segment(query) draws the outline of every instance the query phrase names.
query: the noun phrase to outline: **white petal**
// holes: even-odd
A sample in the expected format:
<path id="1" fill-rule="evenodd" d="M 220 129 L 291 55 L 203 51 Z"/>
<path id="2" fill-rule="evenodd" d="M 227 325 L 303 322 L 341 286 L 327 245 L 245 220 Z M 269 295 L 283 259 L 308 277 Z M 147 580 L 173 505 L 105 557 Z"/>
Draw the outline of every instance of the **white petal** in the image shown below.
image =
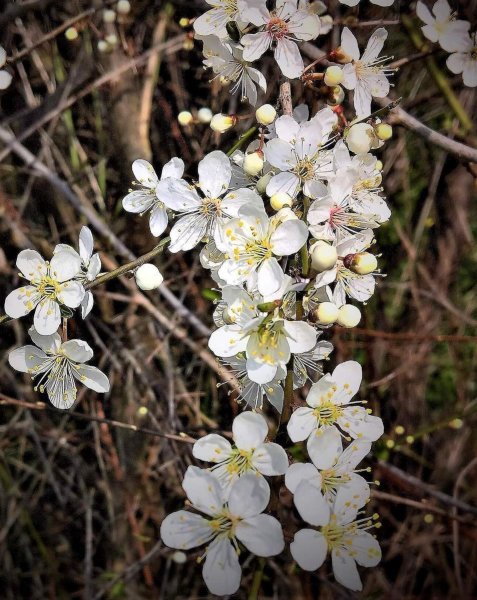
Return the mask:
<path id="1" fill-rule="evenodd" d="M 459 53 L 455 53 L 450 55 L 447 59 L 446 63 L 448 68 L 452 73 L 457 74 L 462 73 L 465 67 L 466 63 L 466 55 Z"/>
<path id="2" fill-rule="evenodd" d="M 8 354 L 8 361 L 11 367 L 20 372 L 27 373 L 36 367 L 41 367 L 48 359 L 47 355 L 37 347 L 30 345 L 15 349 Z"/>
<path id="3" fill-rule="evenodd" d="M 242 332 L 225 325 L 212 333 L 209 339 L 208 346 L 216 356 L 223 357 L 229 357 L 234 356 L 240 352 L 245 351 L 247 346 L 248 336 L 244 336 Z"/>
<path id="4" fill-rule="evenodd" d="M 93 236 L 91 231 L 88 227 L 84 226 L 80 229 L 79 240 L 79 253 L 82 260 L 87 264 L 92 256 L 94 248 L 94 243 Z"/>
<path id="5" fill-rule="evenodd" d="M 321 477 L 318 471 L 314 465 L 310 463 L 295 463 L 290 465 L 285 475 L 285 486 L 294 494 L 298 486 L 303 481 L 307 481 L 321 491 Z"/>
<path id="6" fill-rule="evenodd" d="M 220 197 L 227 191 L 231 178 L 231 167 L 229 158 L 222 151 L 213 151 L 207 155 L 199 163 L 198 167 L 199 179 L 199 183 L 202 190 L 207 197 L 214 198 Z"/>
<path id="7" fill-rule="evenodd" d="M 57 353 L 61 345 L 61 338 L 59 334 L 55 333 L 51 335 L 41 335 L 36 331 L 34 327 L 30 327 L 28 332 L 33 342 L 46 353 Z"/>
<path id="8" fill-rule="evenodd" d="M 331 426 L 317 431 L 309 437 L 307 444 L 307 450 L 311 459 L 317 468 L 321 470 L 330 469 L 336 462 L 342 451 L 342 437 L 336 427 Z"/>
<path id="9" fill-rule="evenodd" d="M 147 161 L 142 159 L 138 159 L 133 162 L 132 166 L 132 170 L 134 174 L 136 180 L 145 187 L 154 190 L 159 180 L 152 165 Z"/>
<path id="10" fill-rule="evenodd" d="M 162 202 L 158 202 L 151 211 L 149 224 L 151 232 L 153 236 L 158 237 L 164 232 L 168 224 L 168 218 L 167 211 Z"/>
<path id="11" fill-rule="evenodd" d="M 5 65 L 7 56 L 4 48 L 0 46 L 0 67 L 2 67 Z"/>
<path id="12" fill-rule="evenodd" d="M 232 485 L 228 500 L 228 507 L 232 515 L 243 519 L 255 516 L 263 512 L 269 503 L 270 495 L 270 489 L 265 479 L 255 474 L 248 473 L 236 480 Z"/>
<path id="13" fill-rule="evenodd" d="M 259 267 L 257 271 L 257 284 L 258 290 L 262 296 L 276 293 L 279 290 L 283 283 L 284 277 L 284 273 L 276 258 L 272 257 L 264 260 Z"/>
<path id="14" fill-rule="evenodd" d="M 81 303 L 84 297 L 85 291 L 81 283 L 77 281 L 71 280 L 62 284 L 60 292 L 56 295 L 59 302 L 71 308 L 77 308 Z"/>
<path id="15" fill-rule="evenodd" d="M 50 262 L 50 272 L 53 279 L 61 283 L 70 280 L 80 272 L 81 268 L 81 259 L 79 255 L 72 255 L 72 253 L 60 251 L 53 256 Z"/>
<path id="16" fill-rule="evenodd" d="M 374 567 L 381 561 L 381 549 L 377 540 L 370 534 L 364 531 L 359 531 L 350 538 L 351 543 L 350 547 L 353 551 L 353 557 L 359 565 L 367 567 Z"/>
<path id="17" fill-rule="evenodd" d="M 294 559 L 303 570 L 310 571 L 315 571 L 322 565 L 327 555 L 328 547 L 325 537 L 320 532 L 310 529 L 302 529 L 296 533 L 293 541 L 290 545 L 290 550 Z"/>
<path id="18" fill-rule="evenodd" d="M 208 434 L 195 442 L 192 452 L 194 457 L 200 460 L 217 463 L 224 460 L 229 456 L 232 449 L 230 442 L 218 434 Z"/>
<path id="19" fill-rule="evenodd" d="M 375 441 L 384 434 L 384 430 L 383 421 L 378 417 L 368 415 L 366 411 L 363 407 L 352 407 L 345 409 L 344 416 L 337 420 L 340 426 L 354 438 L 359 438 L 371 441 Z"/>
<path id="20" fill-rule="evenodd" d="M 290 220 L 283 223 L 275 230 L 270 239 L 273 253 L 277 256 L 286 256 L 297 253 L 305 243 L 308 237 L 308 230 L 306 224 L 297 218 L 296 220 Z"/>
<path id="21" fill-rule="evenodd" d="M 194 187 L 190 185 L 185 181 L 181 179 L 168 178 L 159 185 L 161 200 L 168 207 L 177 212 L 187 212 L 192 209 L 198 208 L 202 203 L 202 202 Z"/>
<path id="22" fill-rule="evenodd" d="M 297 121 L 294 117 L 288 115 L 284 115 L 275 120 L 275 130 L 277 135 L 280 140 L 290 143 L 290 154 L 293 155 L 293 150 L 291 144 L 294 144 L 298 134 L 300 127 L 299 123 Z M 303 120 L 307 120 L 307 118 Z"/>
<path id="23" fill-rule="evenodd" d="M 161 177 L 161 181 L 169 177 L 180 179 L 183 175 L 185 166 L 183 160 L 179 158 L 175 157 L 168 162 L 164 165 L 162 170 Z"/>
<path id="24" fill-rule="evenodd" d="M 219 596 L 234 594 L 239 588 L 241 577 L 241 569 L 236 551 L 228 538 L 218 538 L 210 544 L 207 550 L 207 554 L 202 571 L 204 580 L 210 592 Z"/>
<path id="25" fill-rule="evenodd" d="M 217 480 L 209 471 L 203 470 L 193 466 L 189 466 L 185 474 L 182 485 L 191 503 L 200 511 L 212 516 L 216 515 L 222 510 L 224 502 L 221 489 L 220 484 Z"/>
<path id="26" fill-rule="evenodd" d="M 266 420 L 261 414 L 249 411 L 244 411 L 235 418 L 232 425 L 233 439 L 238 449 L 248 451 L 253 450 L 262 444 L 268 434 L 268 426 Z"/>
<path id="27" fill-rule="evenodd" d="M 463 81 L 464 85 L 468 87 L 472 87 L 472 88 L 477 86 L 477 60 L 474 58 L 470 58 L 468 61 L 463 73 Z"/>
<path id="28" fill-rule="evenodd" d="M 6 314 L 14 319 L 22 317 L 28 314 L 32 310 L 33 310 L 40 300 L 40 296 L 37 292 L 35 286 L 24 286 L 26 287 L 19 288 L 11 292 L 5 299 L 4 308 Z"/>
<path id="29" fill-rule="evenodd" d="M 275 556 L 281 553 L 285 544 L 282 529 L 279 521 L 270 515 L 261 514 L 239 522 L 236 527 L 236 536 L 246 547 L 249 551 L 258 556 L 264 557 Z"/>
<path id="30" fill-rule="evenodd" d="M 122 201 L 122 205 L 124 209 L 128 212 L 136 214 L 142 213 L 149 209 L 156 201 L 156 197 L 150 193 L 139 190 L 134 190 L 125 196 Z"/>
<path id="31" fill-rule="evenodd" d="M 388 36 L 387 30 L 383 28 L 379 28 L 374 32 L 369 39 L 366 49 L 362 57 L 361 56 L 361 61 L 365 63 L 369 63 L 375 61 L 378 57 L 382 50 L 385 42 Z"/>
<path id="32" fill-rule="evenodd" d="M 65 355 L 71 360 L 78 363 L 83 363 L 89 361 L 93 356 L 93 351 L 89 345 L 85 341 L 77 339 L 73 339 L 66 342 L 61 345 L 61 348 Z"/>
<path id="33" fill-rule="evenodd" d="M 281 170 L 286 171 L 290 170 L 296 162 L 293 155 L 293 149 L 290 143 L 279 138 L 274 138 L 267 143 L 265 147 L 265 156 L 267 161 L 273 166 Z M 294 122 L 294 121 L 290 116 L 289 118 Z"/>
<path id="34" fill-rule="evenodd" d="M 91 311 L 93 307 L 94 303 L 94 298 L 92 292 L 88 291 L 87 291 L 84 296 L 82 301 L 80 305 L 81 309 L 81 313 L 82 319 L 85 319 Z"/>
<path id="35" fill-rule="evenodd" d="M 110 386 L 108 378 L 102 371 L 95 367 L 89 365 L 79 364 L 73 370 L 73 374 L 75 378 L 88 388 L 99 393 L 105 393 L 110 390 Z"/>
<path id="36" fill-rule="evenodd" d="M 301 56 L 300 51 L 297 45 L 292 39 L 283 38 L 278 40 L 274 54 L 276 60 L 283 74 L 288 78 L 292 79 L 300 77 L 303 72 L 304 68 L 303 60 Z"/>
<path id="37" fill-rule="evenodd" d="M 293 442 L 303 441 L 308 438 L 311 433 L 317 426 L 317 420 L 313 413 L 313 410 L 307 407 L 300 407 L 293 412 L 287 425 L 287 431 L 290 438 Z"/>
<path id="38" fill-rule="evenodd" d="M 207 232 L 207 221 L 206 217 L 197 213 L 193 213 L 182 217 L 175 223 L 170 232 L 171 244 L 170 242 L 169 250 L 174 253 L 181 250 L 184 251 L 194 248 L 201 240 Z"/>
<path id="39" fill-rule="evenodd" d="M 251 358 L 247 358 L 246 367 L 247 375 L 251 381 L 261 385 L 267 384 L 271 382 L 275 377 L 277 372 L 277 364 L 271 364 L 258 362 Z"/>
<path id="40" fill-rule="evenodd" d="M 300 180 L 294 173 L 288 172 L 282 172 L 273 176 L 267 186 L 266 191 L 267 195 L 270 197 L 278 193 L 283 192 L 289 194 L 293 198 L 298 191 L 300 184 Z"/>
<path id="41" fill-rule="evenodd" d="M 287 339 L 291 353 L 302 353 L 310 350 L 316 345 L 317 334 L 316 330 L 311 326 L 304 322 L 294 321 L 284 321 L 284 327 L 287 335 Z"/>
<path id="42" fill-rule="evenodd" d="M 243 59 L 248 62 L 253 62 L 262 56 L 268 49 L 270 44 L 270 40 L 267 32 L 260 32 L 252 34 L 246 34 L 241 38 L 241 42 L 244 47 L 243 55 Z"/>
<path id="43" fill-rule="evenodd" d="M 321 493 L 321 491 L 307 481 L 301 481 L 295 491 L 294 498 L 294 503 L 302 519 L 308 523 L 315 526 L 323 526 L 329 523 L 330 515 L 330 508 L 328 503 Z"/>
<path id="44" fill-rule="evenodd" d="M 353 471 L 357 466 L 369 453 L 371 449 L 371 442 L 363 440 L 355 440 L 347 446 L 345 450 L 339 458 L 337 465 L 337 472 L 346 472 Z"/>
<path id="45" fill-rule="evenodd" d="M 209 541 L 213 534 L 211 528 L 208 524 L 208 521 L 201 516 L 184 510 L 182 510 L 169 514 L 162 522 L 160 530 L 160 536 L 165 545 L 182 550 L 185 550 L 199 546 Z"/>
<path id="46" fill-rule="evenodd" d="M 19 253 L 16 261 L 16 265 L 20 272 L 29 280 L 35 279 L 37 280 L 47 274 L 47 265 L 45 261 L 37 251 L 27 249 L 29 250 L 24 250 Z"/>
<path id="47" fill-rule="evenodd" d="M 34 317 L 34 326 L 37 332 L 41 335 L 50 335 L 56 332 L 61 322 L 61 317 L 59 305 L 52 300 L 44 299 L 36 306 Z"/>
<path id="48" fill-rule="evenodd" d="M 359 391 L 362 379 L 362 366 L 356 361 L 347 361 L 340 364 L 333 370 L 332 379 L 342 385 L 347 386 L 347 390 L 351 398 L 353 396 Z"/>
<path id="49" fill-rule="evenodd" d="M 354 104 L 355 110 L 357 117 L 362 118 L 371 115 L 371 106 L 372 96 L 367 84 L 367 82 L 358 80 L 356 84 L 354 95 Z"/>
<path id="50" fill-rule="evenodd" d="M 12 76 L 8 71 L 4 70 L 0 70 L 0 89 L 3 90 L 7 88 L 8 88 L 11 83 L 12 79 Z"/>
<path id="51" fill-rule="evenodd" d="M 351 557 L 347 551 L 341 548 L 338 550 L 333 550 L 332 555 L 332 564 L 334 576 L 337 582 L 354 591 L 362 591 L 362 583 L 357 569 L 355 560 Z"/>
<path id="52" fill-rule="evenodd" d="M 335 499 L 333 507 L 333 511 L 337 518 L 338 523 L 347 524 L 355 520 L 358 512 L 368 501 L 370 494 L 369 483 L 360 476 L 355 476 L 349 484 L 339 487 Z"/>
<path id="53" fill-rule="evenodd" d="M 287 470 L 289 462 L 286 451 L 278 444 L 270 442 L 271 443 L 264 443 L 258 446 L 253 454 L 252 461 L 252 465 L 263 475 L 268 476 L 283 475 Z"/>
<path id="54" fill-rule="evenodd" d="M 346 54 L 350 56 L 354 60 L 359 60 L 360 56 L 360 52 L 356 38 L 352 33 L 349 28 L 345 27 L 342 32 L 341 43 L 341 47 Z"/>

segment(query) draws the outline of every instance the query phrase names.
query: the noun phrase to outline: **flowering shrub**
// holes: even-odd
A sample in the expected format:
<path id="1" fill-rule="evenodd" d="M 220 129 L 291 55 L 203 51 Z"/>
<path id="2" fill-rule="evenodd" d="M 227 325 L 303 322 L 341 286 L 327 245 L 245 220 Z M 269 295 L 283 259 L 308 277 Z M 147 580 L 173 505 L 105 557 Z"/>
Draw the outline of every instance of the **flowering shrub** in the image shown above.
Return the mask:
<path id="1" fill-rule="evenodd" d="M 133 162 L 134 187 L 121 201 L 126 212 L 148 216 L 151 233 L 158 238 L 173 224 L 152 253 L 189 251 L 199 247 L 201 265 L 209 270 L 218 292 L 213 318 L 216 326 L 207 343 L 210 349 L 234 375 L 241 390 L 238 399 L 246 410 L 232 421 L 232 440 L 212 432 L 196 441 L 191 452 L 196 459 L 214 466 L 188 467 L 183 482 L 189 508 L 166 516 L 160 530 L 165 545 L 182 551 L 204 545 L 203 578 L 211 593 L 222 595 L 233 594 L 240 587 L 242 548 L 260 557 L 276 556 L 285 548 L 284 524 L 271 514 L 269 477 L 283 479 L 304 526 L 287 540 L 293 558 L 305 571 L 317 570 L 330 553 L 335 580 L 354 591 L 362 588 L 356 565 L 374 567 L 382 556 L 378 542 L 369 530 L 380 525 L 376 516 L 363 516 L 371 488 L 360 465 L 384 430 L 383 421 L 356 399 L 361 383 L 361 366 L 353 360 L 337 365 L 333 372 L 324 374 L 323 364 L 334 348 L 325 338 L 328 327 L 356 327 L 362 315 L 356 304 L 368 301 L 382 277 L 375 252 L 375 231 L 392 216 L 382 193 L 382 164 L 371 151 L 379 149 L 392 135 L 385 112 L 373 110 L 373 100 L 388 96 L 393 70 L 381 54 L 388 35 L 384 27 L 374 31 L 362 53 L 350 28 L 343 27 L 340 45 L 318 62 L 306 66 L 300 46 L 329 33 L 331 19 L 321 2 L 277 0 L 272 10 L 264 0 L 208 0 L 211 8 L 194 22 L 196 38 L 202 45 L 205 66 L 257 111 L 248 148 L 209 152 L 199 163 L 195 180 L 181 158 L 173 156 L 158 175 L 145 159 Z M 78 308 L 85 319 L 93 308 L 93 287 L 102 282 L 101 265 L 89 228 L 82 227 L 78 250 L 62 243 L 48 262 L 34 250 L 22 250 L 17 259 L 18 272 L 27 284 L 10 292 L 5 301 L 5 314 L 15 320 L 35 311 L 29 334 L 34 344 L 13 350 L 8 357 L 11 367 L 32 376 L 37 390 L 59 409 L 69 409 L 76 403 L 76 380 L 100 394 L 110 390 L 106 376 L 96 367 L 84 364 L 94 358 L 90 346 L 82 340 L 68 339 L 68 322 Z M 465 85 L 477 86 L 476 44 L 467 22 L 455 20 L 446 1 L 438 0 L 431 12 L 419 1 L 416 12 L 425 24 L 423 34 L 451 54 L 446 62 L 452 73 L 462 73 Z M 260 57 L 272 50 L 282 82 L 274 105 L 258 106 L 260 95 L 270 84 L 260 69 Z M 304 85 L 319 82 L 320 107 L 312 116 L 308 105 L 291 106 L 290 78 Z M 157 268 L 141 258 L 130 267 L 141 290 L 153 290 L 164 281 Z M 199 117 L 220 134 L 237 126 L 241 116 L 204 113 Z M 290 449 L 304 441 L 311 462 L 291 461 Z M 279 421 L 279 433 L 269 426 L 267 402 Z M 10 74 L 0 70 L 0 87 L 8 87 Z M 292 393 L 305 387 L 305 402 L 300 402 Z M 392 0 L 373 0 L 378 6 L 391 6 Z M 181 113 L 180 122 L 187 126 L 190 114 Z M 359 0 L 341 0 L 342 4 L 355 7 Z M 5 52 L 0 48 L 0 67 L 5 64 Z"/>

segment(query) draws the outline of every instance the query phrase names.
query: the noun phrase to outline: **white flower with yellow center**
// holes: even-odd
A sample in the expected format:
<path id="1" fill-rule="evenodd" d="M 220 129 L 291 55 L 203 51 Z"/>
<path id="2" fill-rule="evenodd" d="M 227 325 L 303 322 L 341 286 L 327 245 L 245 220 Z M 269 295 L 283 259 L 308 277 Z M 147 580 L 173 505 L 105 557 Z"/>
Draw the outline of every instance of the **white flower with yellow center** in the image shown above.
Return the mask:
<path id="1" fill-rule="evenodd" d="M 306 481 L 312 486 L 316 488 L 316 494 L 325 497 L 331 507 L 336 498 L 338 491 L 344 488 L 360 495 L 366 501 L 370 495 L 369 483 L 358 473 L 369 470 L 364 468 L 357 471 L 356 467 L 371 450 L 371 442 L 362 440 L 354 440 L 343 452 L 342 443 L 342 437 L 336 429 L 330 427 L 324 431 L 311 448 L 310 457 L 313 463 L 294 463 L 288 468 L 285 478 L 286 487 L 295 495 L 295 504 L 302 507 L 313 494 L 313 490 L 306 488 L 303 498 L 299 498 L 304 488 L 298 491 L 299 485 L 302 481 Z"/>
<path id="2" fill-rule="evenodd" d="M 142 159 L 135 160 L 132 165 L 132 170 L 140 188 L 132 191 L 122 200 L 123 208 L 128 212 L 138 214 L 143 214 L 150 211 L 149 224 L 151 232 L 156 238 L 164 232 L 168 224 L 168 216 L 166 206 L 162 200 L 162 196 L 167 190 L 167 182 L 169 178 L 179 179 L 183 176 L 184 170 L 184 162 L 179 158 L 175 157 L 165 164 L 162 170 L 160 180 L 154 169 L 150 163 Z"/>
<path id="3" fill-rule="evenodd" d="M 276 476 L 285 474 L 289 464 L 287 455 L 284 449 L 278 444 L 264 441 L 268 434 L 268 426 L 264 416 L 250 411 L 245 411 L 235 418 L 232 425 L 232 429 L 234 445 L 218 434 L 210 434 L 198 440 L 193 447 L 193 456 L 200 460 L 215 463 L 215 466 L 210 469 L 211 473 L 219 480 L 227 497 L 234 482 L 247 473 L 252 473 L 258 476 Z"/>
<path id="4" fill-rule="evenodd" d="M 350 58 L 350 62 L 343 67 L 343 78 L 342 85 L 349 90 L 354 90 L 354 104 L 357 116 L 361 118 L 366 117 L 371 114 L 371 102 L 373 97 L 384 98 L 389 94 L 390 86 L 388 77 L 393 71 L 385 68 L 384 64 L 388 59 L 384 57 L 378 58 L 388 34 L 384 28 L 377 29 L 370 37 L 365 51 L 361 57 L 356 38 L 346 26 L 342 31 L 341 50 Z"/>
<path id="5" fill-rule="evenodd" d="M 20 276 L 27 280 L 29 284 L 11 292 L 5 300 L 5 313 L 13 319 L 23 317 L 35 309 L 34 320 L 35 329 L 42 335 L 49 335 L 55 333 L 61 322 L 61 314 L 60 307 L 63 305 L 69 308 L 77 308 L 83 299 L 85 292 L 82 284 L 76 278 L 80 272 L 82 263 L 79 256 L 74 256 L 68 251 L 60 251 L 53 256 L 50 262 L 45 261 L 38 252 L 31 250 L 23 250 L 18 255 L 16 265 L 20 272 Z"/>
<path id="6" fill-rule="evenodd" d="M 290 438 L 293 442 L 308 440 L 307 446 L 310 456 L 314 455 L 314 448 L 316 444 L 321 449 L 320 438 L 328 428 L 333 428 L 338 432 L 343 431 L 352 438 L 373 441 L 377 440 L 383 433 L 383 423 L 381 419 L 370 415 L 368 410 L 361 406 L 361 402 L 352 400 L 358 391 L 362 380 L 362 367 L 355 361 L 347 361 L 337 366 L 332 374 L 326 374 L 316 383 L 312 385 L 306 399 L 307 407 L 299 407 L 293 413 L 287 426 L 287 430 Z"/>
<path id="7" fill-rule="evenodd" d="M 362 590 L 362 584 L 356 565 L 368 567 L 376 566 L 381 559 L 381 550 L 378 542 L 369 530 L 380 526 L 376 514 L 371 517 L 358 517 L 358 511 L 368 499 L 362 495 L 362 490 L 352 485 L 342 488 L 338 491 L 332 510 L 324 497 L 318 494 L 316 488 L 307 481 L 302 481 L 296 491 L 300 495 L 295 497 L 295 503 L 302 518 L 314 528 L 299 529 L 290 545 L 291 555 L 303 570 L 314 571 L 322 565 L 327 555 L 331 554 L 333 573 L 338 582 L 351 590 L 358 591 Z"/>
<path id="8" fill-rule="evenodd" d="M 366 251 L 372 243 L 374 239 L 374 235 L 372 230 L 366 230 L 345 239 L 337 244 L 336 248 L 338 255 L 338 259 L 335 266 L 318 274 L 315 280 L 315 288 L 321 288 L 329 285 L 335 282 L 332 294 L 331 300 L 339 307 L 345 304 L 347 296 L 361 302 L 365 302 L 373 295 L 375 288 L 375 277 L 376 273 L 370 273 L 363 275 L 357 273 L 349 268 L 349 259 Z"/>
<path id="9" fill-rule="evenodd" d="M 168 179 L 166 192 L 161 196 L 166 206 L 176 212 L 183 215 L 176 221 L 170 232 L 171 243 L 169 248 L 171 252 L 190 250 L 204 238 L 214 238 L 217 243 L 217 230 L 218 226 L 236 216 L 242 206 L 249 203 L 260 206 L 264 203 L 255 191 L 244 188 L 227 193 L 232 175 L 230 161 L 228 157 L 221 151 L 213 151 L 200 161 L 198 168 L 199 179 L 198 186 L 203 195 L 198 194 L 196 186 L 189 184 L 182 179 Z"/>
<path id="10" fill-rule="evenodd" d="M 277 259 L 279 257 L 295 254 L 305 244 L 308 237 L 308 230 L 306 224 L 298 219 L 288 220 L 283 223 L 278 214 L 270 218 L 261 207 L 245 206 L 239 212 L 239 216 L 229 221 L 222 226 L 222 234 L 217 246 L 227 257 L 218 272 L 219 276 L 229 284 L 234 285 L 248 281 L 253 273 L 257 274 L 256 282 L 260 295 L 274 294 L 283 285 L 285 274 Z"/>
<path id="11" fill-rule="evenodd" d="M 94 280 L 99 275 L 101 268 L 101 261 L 98 253 L 94 253 L 94 241 L 91 231 L 88 227 L 84 226 L 80 229 L 79 242 L 79 253 L 73 248 L 66 244 L 58 244 L 54 250 L 54 254 L 64 251 L 68 251 L 72 253 L 75 259 L 79 258 L 81 261 L 81 269 L 75 279 L 84 285 Z M 83 299 L 80 304 L 82 317 L 84 320 L 90 312 L 94 303 L 93 295 L 91 291 L 86 291 Z"/>
<path id="12" fill-rule="evenodd" d="M 456 44 L 461 37 L 467 34 L 471 24 L 467 21 L 455 19 L 456 13 L 453 12 L 447 0 L 438 0 L 434 4 L 431 12 L 422 1 L 418 1 L 416 5 L 416 15 L 426 24 L 421 28 L 425 37 L 434 43 L 438 42 L 445 51 L 449 52 L 455 52 L 458 48 Z"/>
<path id="13" fill-rule="evenodd" d="M 45 392 L 53 405 L 60 409 L 69 409 L 76 400 L 76 380 L 82 383 L 87 387 L 99 393 L 105 393 L 109 391 L 110 387 L 108 379 L 104 373 L 95 367 L 86 364 L 93 356 L 93 351 L 87 343 L 81 340 L 74 339 L 61 343 L 61 337 L 56 333 L 49 335 L 41 335 L 32 327 L 28 332 L 35 346 L 29 345 L 13 350 L 9 355 L 9 364 L 18 371 L 30 374 L 35 383 L 35 391 Z"/>
<path id="14" fill-rule="evenodd" d="M 332 175 L 332 156 L 330 151 L 324 148 L 337 121 L 335 113 L 328 107 L 319 111 L 311 120 L 300 124 L 295 118 L 285 115 L 275 121 L 275 132 L 277 137 L 270 140 L 265 147 L 265 157 L 270 164 L 281 172 L 272 177 L 266 188 L 267 193 L 270 197 L 281 192 L 288 193 L 293 199 L 301 190 L 307 196 L 314 198 L 322 192 L 322 179 Z"/>
<path id="15" fill-rule="evenodd" d="M 280 523 L 273 517 L 263 513 L 269 503 L 270 491 L 268 484 L 263 478 L 252 474 L 246 474 L 233 482 L 227 499 L 218 480 L 210 472 L 191 466 L 187 470 L 182 484 L 192 508 L 202 514 L 181 510 L 168 515 L 161 524 L 161 537 L 165 545 L 175 549 L 186 550 L 207 544 L 202 574 L 205 582 L 211 593 L 221 596 L 235 593 L 239 587 L 241 578 L 241 567 L 239 561 L 239 542 L 254 554 L 262 557 L 275 556 L 284 549 L 284 540 Z"/>
<path id="16" fill-rule="evenodd" d="M 454 39 L 454 52 L 447 59 L 446 64 L 450 71 L 455 74 L 462 74 L 464 85 L 468 87 L 477 87 L 477 32 L 470 33 L 466 32 Z"/>
<path id="17" fill-rule="evenodd" d="M 318 37 L 320 30 L 320 23 L 315 16 L 304 10 L 298 10 L 296 0 L 277 0 L 275 8 L 271 13 L 267 8 L 266 3 L 253 0 L 239 0 L 240 13 L 243 19 L 250 22 L 261 29 L 256 33 L 246 34 L 241 38 L 241 42 L 244 47 L 243 58 L 248 61 L 254 61 L 260 58 L 270 47 L 274 47 L 274 56 L 283 74 L 289 78 L 298 78 L 302 73 L 305 66 L 296 41 L 309 41 Z"/>
<path id="18" fill-rule="evenodd" d="M 194 22 L 194 28 L 196 33 L 200 36 L 215 35 L 221 38 L 225 38 L 228 36 L 227 27 L 227 23 L 232 21 L 237 22 L 240 26 L 244 25 L 237 4 L 237 0 L 205 0 L 212 8 L 202 15 L 197 18 Z"/>

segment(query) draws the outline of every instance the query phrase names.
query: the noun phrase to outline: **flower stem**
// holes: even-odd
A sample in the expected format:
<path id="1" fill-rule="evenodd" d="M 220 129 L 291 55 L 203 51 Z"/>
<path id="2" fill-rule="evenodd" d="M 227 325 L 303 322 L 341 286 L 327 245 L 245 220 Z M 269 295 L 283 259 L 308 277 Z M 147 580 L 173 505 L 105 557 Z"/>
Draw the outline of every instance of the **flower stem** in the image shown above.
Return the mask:
<path id="1" fill-rule="evenodd" d="M 132 270 L 146 263 L 163 251 L 165 247 L 169 242 L 171 238 L 166 237 L 152 250 L 149 252 L 132 261 L 98 277 L 94 280 L 88 283 L 84 288 L 87 290 L 119 277 Z"/>
<path id="2" fill-rule="evenodd" d="M 258 128 L 258 127 L 254 125 L 254 126 L 251 127 L 242 135 L 239 138 L 235 143 L 229 150 L 226 155 L 230 157 L 236 150 L 237 150 L 249 139 L 257 132 Z"/>
<path id="3" fill-rule="evenodd" d="M 252 583 L 248 597 L 248 600 L 258 600 L 258 596 L 260 589 L 265 564 L 265 560 L 263 558 L 259 558 L 258 561 L 259 563 L 254 573 Z"/>

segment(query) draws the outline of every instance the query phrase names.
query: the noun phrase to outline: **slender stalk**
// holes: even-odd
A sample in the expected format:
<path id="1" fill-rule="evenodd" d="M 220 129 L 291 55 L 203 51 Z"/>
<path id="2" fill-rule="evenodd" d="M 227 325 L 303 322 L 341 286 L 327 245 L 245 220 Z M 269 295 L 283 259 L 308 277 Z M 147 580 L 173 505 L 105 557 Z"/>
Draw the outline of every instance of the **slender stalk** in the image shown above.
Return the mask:
<path id="1" fill-rule="evenodd" d="M 249 595 L 248 596 L 248 600 L 258 600 L 258 596 L 263 576 L 264 567 L 265 565 L 265 561 L 263 558 L 259 558 L 258 561 L 259 563 L 254 573 Z"/>
<path id="2" fill-rule="evenodd" d="M 257 132 L 258 128 L 258 127 L 254 125 L 250 128 L 241 136 L 239 138 L 235 143 L 229 150 L 226 155 L 230 157 L 236 150 L 237 150 L 249 139 Z"/>

